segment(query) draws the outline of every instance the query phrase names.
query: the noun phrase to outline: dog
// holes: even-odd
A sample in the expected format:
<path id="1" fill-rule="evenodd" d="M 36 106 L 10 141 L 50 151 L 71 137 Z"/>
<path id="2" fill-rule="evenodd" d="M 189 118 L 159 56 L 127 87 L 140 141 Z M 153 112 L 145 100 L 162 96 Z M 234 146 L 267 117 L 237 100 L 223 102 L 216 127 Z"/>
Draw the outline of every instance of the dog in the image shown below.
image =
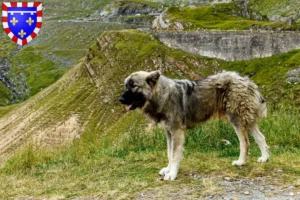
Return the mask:
<path id="1" fill-rule="evenodd" d="M 180 163 L 183 157 L 183 153 L 186 130 L 195 126 L 212 118 L 228 119 L 232 125 L 238 137 L 240 145 L 240 154 L 238 160 L 232 162 L 232 165 L 240 166 L 245 164 L 249 147 L 249 142 L 248 133 L 253 136 L 261 151 L 261 156 L 257 162 L 265 162 L 269 160 L 269 156 L 268 147 L 264 136 L 260 131 L 257 123 L 258 119 L 266 116 L 267 112 L 266 102 L 260 93 L 257 85 L 246 77 L 242 77 L 238 73 L 226 71 L 215 74 L 199 80 L 181 80 L 171 79 L 162 75 L 160 71 L 144 72 L 146 71 L 138 71 L 128 76 L 125 80 L 125 90 L 118 101 L 126 105 L 126 110 L 132 110 L 139 109 L 156 124 L 160 125 L 164 129 L 167 140 L 168 160 L 168 166 L 160 170 L 159 174 L 164 176 L 164 180 L 175 180 L 179 169 Z"/>

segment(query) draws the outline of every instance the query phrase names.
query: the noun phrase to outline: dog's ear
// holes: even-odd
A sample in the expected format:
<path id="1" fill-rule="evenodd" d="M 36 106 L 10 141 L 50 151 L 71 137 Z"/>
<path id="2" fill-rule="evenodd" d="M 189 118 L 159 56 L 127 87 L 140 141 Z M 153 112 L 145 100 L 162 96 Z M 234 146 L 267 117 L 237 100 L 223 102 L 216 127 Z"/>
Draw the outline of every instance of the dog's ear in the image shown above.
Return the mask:
<path id="1" fill-rule="evenodd" d="M 151 87 L 154 87 L 158 80 L 161 74 L 162 73 L 158 70 L 155 71 L 151 72 L 149 72 L 151 73 L 147 76 L 146 81 Z"/>

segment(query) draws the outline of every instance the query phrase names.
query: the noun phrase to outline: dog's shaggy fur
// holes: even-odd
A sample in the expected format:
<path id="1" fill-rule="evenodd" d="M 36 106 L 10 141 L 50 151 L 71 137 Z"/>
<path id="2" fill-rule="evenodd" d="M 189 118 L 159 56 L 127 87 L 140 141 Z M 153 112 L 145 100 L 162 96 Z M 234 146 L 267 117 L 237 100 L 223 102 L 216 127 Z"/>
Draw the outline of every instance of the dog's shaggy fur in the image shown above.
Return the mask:
<path id="1" fill-rule="evenodd" d="M 165 129 L 168 147 L 168 157 L 169 161 L 168 166 L 160 170 L 159 174 L 164 176 L 164 180 L 174 180 L 177 175 L 180 163 L 182 159 L 186 129 L 192 127 L 213 117 L 228 119 L 232 124 L 240 142 L 240 155 L 238 159 L 231 164 L 239 166 L 245 164 L 246 158 L 248 153 L 249 145 L 248 133 L 252 135 L 259 146 L 262 155 L 257 162 L 266 162 L 269 158 L 268 147 L 266 143 L 265 138 L 260 131 L 257 124 L 258 118 L 266 116 L 267 109 L 265 100 L 258 91 L 257 85 L 247 78 L 241 76 L 234 72 L 222 72 L 197 81 L 183 80 L 174 80 L 161 75 L 160 71 L 146 72 L 140 71 L 132 74 L 125 79 L 126 90 L 120 98 L 121 103 L 126 104 L 126 110 L 141 109 L 145 114 L 157 124 L 161 125 Z"/>

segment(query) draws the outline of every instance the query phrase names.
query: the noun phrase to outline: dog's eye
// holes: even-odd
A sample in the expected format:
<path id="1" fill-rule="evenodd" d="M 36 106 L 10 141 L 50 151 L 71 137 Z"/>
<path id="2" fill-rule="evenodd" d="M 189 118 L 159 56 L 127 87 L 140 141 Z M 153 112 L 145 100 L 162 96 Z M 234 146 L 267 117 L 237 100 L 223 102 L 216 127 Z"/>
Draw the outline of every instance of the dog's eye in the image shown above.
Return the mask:
<path id="1" fill-rule="evenodd" d="M 131 79 L 128 83 L 129 86 L 132 87 L 133 87 L 133 83 L 134 84 L 132 80 Z"/>
<path id="2" fill-rule="evenodd" d="M 135 81 L 129 80 L 128 85 L 131 89 L 132 88 L 138 87 L 138 85 L 133 82 Z"/>

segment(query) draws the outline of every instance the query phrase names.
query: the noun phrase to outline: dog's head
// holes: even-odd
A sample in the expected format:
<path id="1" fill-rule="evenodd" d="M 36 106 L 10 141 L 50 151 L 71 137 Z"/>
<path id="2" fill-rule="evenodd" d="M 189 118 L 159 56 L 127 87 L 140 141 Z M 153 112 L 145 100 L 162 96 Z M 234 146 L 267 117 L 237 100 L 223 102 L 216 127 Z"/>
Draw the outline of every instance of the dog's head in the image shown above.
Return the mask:
<path id="1" fill-rule="evenodd" d="M 159 71 L 146 72 L 144 71 L 141 71 L 133 73 L 125 79 L 125 90 L 124 92 L 119 99 L 121 103 L 126 105 L 126 110 L 133 110 L 137 108 L 142 108 L 146 103 L 146 102 L 151 100 L 153 96 L 153 89 L 156 85 L 158 81 L 161 74 L 161 72 Z"/>

